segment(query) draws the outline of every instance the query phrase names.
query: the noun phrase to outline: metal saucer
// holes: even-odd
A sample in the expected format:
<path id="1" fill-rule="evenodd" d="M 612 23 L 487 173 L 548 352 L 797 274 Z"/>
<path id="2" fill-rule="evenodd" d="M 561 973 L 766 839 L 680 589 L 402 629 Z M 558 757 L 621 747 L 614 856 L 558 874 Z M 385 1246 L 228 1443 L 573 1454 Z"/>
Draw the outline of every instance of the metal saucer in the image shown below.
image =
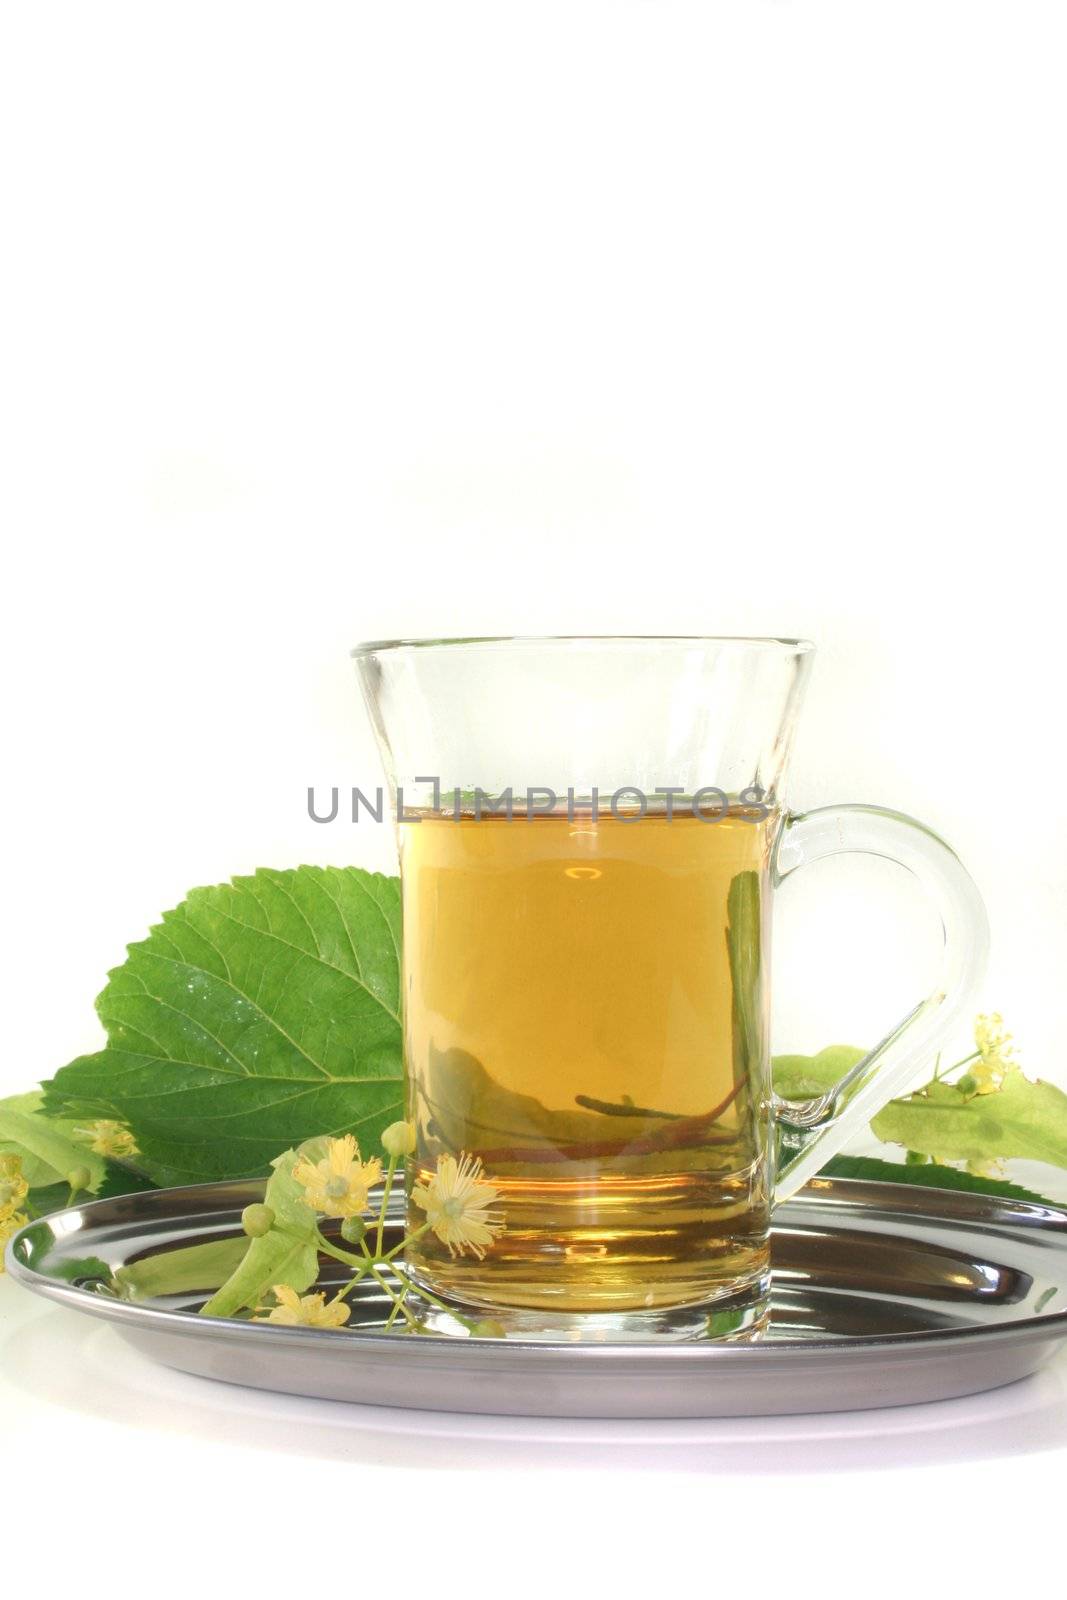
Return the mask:
<path id="1" fill-rule="evenodd" d="M 995 1388 L 1034 1373 L 1067 1337 L 1067 1210 L 905 1185 L 818 1179 L 774 1214 L 774 1286 L 770 1329 L 755 1342 L 580 1344 L 409 1335 L 380 1331 L 388 1304 L 379 1290 L 353 1295 L 352 1324 L 337 1332 L 198 1317 L 206 1291 L 130 1304 L 100 1291 L 104 1274 L 158 1252 L 239 1233 L 239 1212 L 264 1191 L 259 1181 L 237 1181 L 129 1195 L 70 1208 L 28 1225 L 9 1243 L 7 1265 L 13 1277 L 35 1292 L 113 1323 L 144 1354 L 185 1372 L 260 1388 L 351 1402 L 457 1412 L 610 1418 L 693 1418 L 851 1410 L 944 1399 Z M 335 1264 L 324 1259 L 320 1288 L 337 1282 Z"/>

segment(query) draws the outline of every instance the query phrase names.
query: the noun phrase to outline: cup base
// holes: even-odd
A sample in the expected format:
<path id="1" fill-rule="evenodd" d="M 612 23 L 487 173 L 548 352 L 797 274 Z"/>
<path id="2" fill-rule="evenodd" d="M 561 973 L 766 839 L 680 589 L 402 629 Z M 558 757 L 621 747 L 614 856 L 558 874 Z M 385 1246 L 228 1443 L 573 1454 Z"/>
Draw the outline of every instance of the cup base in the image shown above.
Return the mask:
<path id="1" fill-rule="evenodd" d="M 463 1336 L 469 1332 L 461 1318 L 481 1318 L 499 1325 L 507 1338 L 534 1342 L 610 1344 L 702 1340 L 731 1341 L 757 1339 L 767 1326 L 769 1311 L 769 1278 L 764 1276 L 738 1291 L 690 1305 L 619 1312 L 565 1313 L 546 1308 L 475 1307 L 451 1301 L 451 1310 L 420 1297 L 418 1278 L 411 1274 L 413 1285 L 407 1304 L 416 1312 L 422 1325 L 432 1332 Z"/>

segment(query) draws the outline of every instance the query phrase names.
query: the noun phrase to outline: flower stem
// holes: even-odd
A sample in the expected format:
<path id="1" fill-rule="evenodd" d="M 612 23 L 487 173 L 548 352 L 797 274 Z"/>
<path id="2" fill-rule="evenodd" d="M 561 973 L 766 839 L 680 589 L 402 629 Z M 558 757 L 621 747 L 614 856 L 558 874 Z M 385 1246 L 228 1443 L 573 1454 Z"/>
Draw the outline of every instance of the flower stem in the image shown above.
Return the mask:
<path id="1" fill-rule="evenodd" d="M 931 1080 L 920 1088 L 907 1095 L 895 1097 L 891 1104 L 904 1104 L 916 1096 L 923 1096 L 929 1088 L 935 1084 L 945 1082 L 950 1074 L 980 1058 L 982 1051 L 976 1050 L 943 1069 L 940 1068 L 940 1056 L 935 1063 L 935 1068 Z"/>
<path id="2" fill-rule="evenodd" d="M 399 1294 L 396 1298 L 392 1309 L 385 1323 L 383 1331 L 388 1331 L 393 1324 L 397 1316 L 404 1308 L 404 1301 L 410 1289 L 410 1283 L 406 1283 Z"/>
<path id="3" fill-rule="evenodd" d="M 470 1319 L 464 1316 L 432 1292 L 419 1283 L 408 1280 L 417 1297 L 425 1300 L 452 1317 L 472 1332 L 479 1319 Z"/>
<path id="4" fill-rule="evenodd" d="M 358 1268 L 360 1277 L 365 1275 L 370 1258 L 363 1259 L 335 1246 L 319 1232 L 317 1236 L 318 1249 L 345 1265 Z"/>
<path id="5" fill-rule="evenodd" d="M 393 1309 L 386 1327 L 391 1322 L 397 1311 L 403 1314 L 409 1327 L 418 1328 L 418 1320 L 404 1303 L 410 1285 L 406 1283 L 398 1294 L 393 1286 L 375 1264 L 370 1264 L 370 1270 L 372 1275 L 394 1303 Z"/>
<path id="6" fill-rule="evenodd" d="M 402 1239 L 398 1245 L 384 1255 L 379 1255 L 375 1258 L 382 1264 L 388 1264 L 408 1245 L 416 1240 L 430 1228 L 428 1220 Z"/>
<path id="7" fill-rule="evenodd" d="M 377 1224 L 375 1256 L 381 1257 L 382 1252 L 384 1228 L 390 1194 L 397 1166 L 398 1157 L 390 1156 L 384 1184 Z"/>
<path id="8" fill-rule="evenodd" d="M 972 1062 L 980 1056 L 981 1051 L 975 1051 L 941 1070 L 939 1057 L 931 1082 L 942 1081 L 959 1068 Z"/>

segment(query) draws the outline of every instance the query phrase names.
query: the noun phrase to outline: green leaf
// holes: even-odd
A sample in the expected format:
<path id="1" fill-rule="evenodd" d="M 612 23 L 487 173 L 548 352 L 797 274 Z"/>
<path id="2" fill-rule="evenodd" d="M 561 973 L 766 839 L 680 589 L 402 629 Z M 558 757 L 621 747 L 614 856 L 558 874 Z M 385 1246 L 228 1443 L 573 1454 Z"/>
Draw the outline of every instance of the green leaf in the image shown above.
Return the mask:
<path id="1" fill-rule="evenodd" d="M 64 1182 L 34 1187 L 29 1190 L 25 1207 L 34 1218 L 43 1217 L 52 1212 L 65 1209 L 70 1200 L 70 1186 Z"/>
<path id="2" fill-rule="evenodd" d="M 357 870 L 306 866 L 288 871 L 262 870 L 228 884 L 194 890 L 143 942 L 130 946 L 126 963 L 114 971 L 96 1006 L 110 1038 L 107 1049 L 62 1068 L 44 1090 L 51 1113 L 116 1117 L 131 1126 L 139 1148 L 138 1162 L 156 1183 L 171 1184 L 264 1174 L 275 1154 L 319 1133 L 355 1132 L 369 1148 L 386 1125 L 403 1114 L 399 981 L 400 900 L 398 880 Z"/>
<path id="3" fill-rule="evenodd" d="M 74 1122 L 45 1116 L 39 1109 L 43 1097 L 40 1091 L 0 1101 L 0 1149 L 13 1150 L 23 1157 L 23 1172 L 31 1188 L 42 1188 L 64 1180 L 70 1172 L 80 1167 L 90 1172 L 90 1190 L 94 1191 L 104 1180 L 106 1165 L 103 1159 L 73 1137 Z"/>
<path id="4" fill-rule="evenodd" d="M 937 1084 L 933 1092 L 891 1102 L 873 1120 L 870 1127 L 879 1139 L 946 1161 L 982 1161 L 1018 1158 L 1045 1162 L 1058 1167 L 1067 1167 L 1067 1094 L 1045 1081 L 1029 1081 L 1017 1067 L 1008 1072 L 999 1091 L 968 1097 L 951 1085 Z"/>
<path id="5" fill-rule="evenodd" d="M 931 1165 L 910 1166 L 869 1157 L 856 1157 L 839 1155 L 832 1158 L 820 1171 L 819 1177 L 863 1179 L 867 1181 L 892 1182 L 939 1189 L 981 1193 L 1003 1198 L 1058 1207 L 1058 1203 L 1026 1188 L 1007 1181 L 976 1176 L 960 1169 Z"/>
<path id="6" fill-rule="evenodd" d="M 814 1056 L 794 1055 L 775 1056 L 772 1061 L 773 1086 L 777 1094 L 788 1100 L 800 1100 L 819 1097 L 828 1091 L 854 1066 L 862 1059 L 867 1052 L 854 1046 L 833 1045 L 825 1048 Z"/>
<path id="7" fill-rule="evenodd" d="M 67 1258 L 49 1267 L 48 1276 L 85 1286 L 100 1284 L 110 1284 L 112 1280 L 111 1267 L 99 1257 L 87 1257 L 85 1258 Z"/>
<path id="8" fill-rule="evenodd" d="M 202 1243 L 160 1252 L 117 1270 L 115 1280 L 124 1298 L 135 1300 L 218 1289 L 239 1267 L 246 1253 L 249 1241 L 243 1233 L 237 1236 L 209 1240 Z"/>
<path id="9" fill-rule="evenodd" d="M 115 1197 L 128 1194 L 152 1191 L 158 1187 L 146 1176 L 122 1164 L 106 1160 L 107 1171 L 99 1187 L 94 1193 L 94 1197 L 99 1199 Z"/>
<path id="10" fill-rule="evenodd" d="M 303 1201 L 303 1191 L 292 1178 L 293 1163 L 302 1155 L 316 1161 L 324 1152 L 324 1141 L 311 1140 L 298 1151 L 290 1150 L 273 1162 L 274 1171 L 266 1186 L 263 1202 L 275 1212 L 276 1223 L 266 1235 L 246 1241 L 247 1247 L 236 1268 L 202 1309 L 200 1314 L 227 1317 L 245 1308 L 255 1308 L 274 1284 L 287 1284 L 300 1294 L 314 1282 L 318 1274 L 317 1217 Z"/>

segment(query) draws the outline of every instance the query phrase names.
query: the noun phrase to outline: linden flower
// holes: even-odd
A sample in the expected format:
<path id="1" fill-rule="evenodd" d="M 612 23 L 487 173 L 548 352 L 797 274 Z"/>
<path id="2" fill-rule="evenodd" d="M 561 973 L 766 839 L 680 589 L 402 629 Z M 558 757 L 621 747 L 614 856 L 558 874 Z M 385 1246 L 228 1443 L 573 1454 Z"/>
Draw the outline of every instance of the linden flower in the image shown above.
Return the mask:
<path id="1" fill-rule="evenodd" d="M 481 1260 L 497 1235 L 504 1231 L 503 1214 L 489 1209 L 500 1196 L 500 1190 L 481 1178 L 482 1164 L 481 1159 L 462 1154 L 458 1162 L 451 1154 L 438 1155 L 436 1174 L 428 1184 L 416 1184 L 411 1195 L 413 1203 L 425 1211 L 431 1230 L 448 1248 L 451 1255 L 463 1255 L 466 1249 Z"/>
<path id="2" fill-rule="evenodd" d="M 974 1036 L 980 1059 L 969 1069 L 977 1082 L 976 1094 L 982 1095 L 996 1092 L 1002 1085 L 1005 1077 L 1010 1070 L 1018 1065 L 1014 1057 L 1011 1035 L 1004 1030 L 1002 1016 L 998 1013 L 980 1015 L 975 1019 Z"/>
<path id="3" fill-rule="evenodd" d="M 75 1134 L 90 1146 L 92 1151 L 101 1156 L 122 1160 L 140 1153 L 132 1131 L 122 1123 L 111 1119 L 98 1119 L 85 1127 L 75 1129 Z"/>
<path id="4" fill-rule="evenodd" d="M 20 1156 L 13 1153 L 4 1153 L 0 1158 L 0 1221 L 5 1221 L 12 1216 L 18 1205 L 28 1192 L 28 1186 L 22 1171 Z"/>
<path id="5" fill-rule="evenodd" d="M 273 1293 L 279 1303 L 265 1316 L 256 1316 L 252 1320 L 292 1326 L 306 1326 L 335 1329 L 340 1327 L 348 1321 L 351 1309 L 337 1298 L 327 1304 L 324 1293 L 315 1293 L 301 1297 L 289 1286 L 282 1284 L 273 1286 Z"/>
<path id="6" fill-rule="evenodd" d="M 9 1239 L 27 1223 L 28 1218 L 24 1213 L 12 1212 L 0 1219 L 0 1273 L 5 1272 L 4 1257 L 4 1249 Z"/>
<path id="7" fill-rule="evenodd" d="M 380 1180 L 382 1174 L 381 1161 L 375 1157 L 366 1162 L 361 1161 L 357 1141 L 350 1133 L 341 1138 L 327 1140 L 327 1156 L 315 1163 L 304 1157 L 294 1164 L 292 1174 L 295 1181 L 304 1188 L 304 1199 L 309 1206 L 329 1217 L 344 1219 L 357 1216 L 366 1209 L 370 1187 Z"/>

